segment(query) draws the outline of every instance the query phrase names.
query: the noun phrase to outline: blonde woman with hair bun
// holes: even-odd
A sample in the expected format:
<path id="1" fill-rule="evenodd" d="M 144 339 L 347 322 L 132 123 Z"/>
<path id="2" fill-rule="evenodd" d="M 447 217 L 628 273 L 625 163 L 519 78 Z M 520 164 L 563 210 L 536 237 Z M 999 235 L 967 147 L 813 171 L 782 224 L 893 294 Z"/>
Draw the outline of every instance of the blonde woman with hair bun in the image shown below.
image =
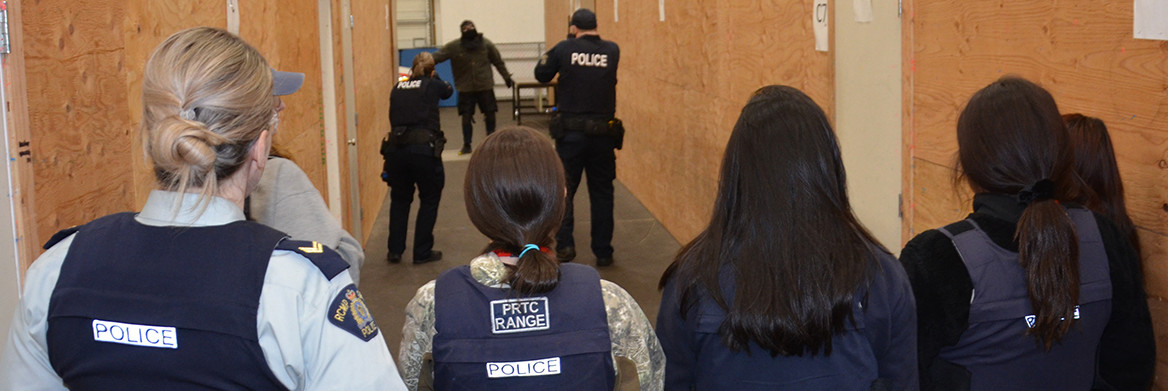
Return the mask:
<path id="1" fill-rule="evenodd" d="M 255 189 L 267 162 L 279 102 L 274 96 L 297 90 L 304 75 L 274 71 L 254 48 L 235 35 L 217 28 L 199 27 L 175 33 L 156 48 L 145 67 L 142 83 L 143 120 L 140 131 L 146 155 L 153 164 L 158 184 L 139 213 L 118 213 L 58 233 L 44 246 L 47 250 L 28 270 L 22 296 L 0 364 L 0 389 L 75 390 L 176 390 L 199 389 L 303 390 L 324 389 L 404 390 L 384 340 L 338 254 L 318 243 L 291 240 L 282 232 L 244 219 L 244 199 Z"/>

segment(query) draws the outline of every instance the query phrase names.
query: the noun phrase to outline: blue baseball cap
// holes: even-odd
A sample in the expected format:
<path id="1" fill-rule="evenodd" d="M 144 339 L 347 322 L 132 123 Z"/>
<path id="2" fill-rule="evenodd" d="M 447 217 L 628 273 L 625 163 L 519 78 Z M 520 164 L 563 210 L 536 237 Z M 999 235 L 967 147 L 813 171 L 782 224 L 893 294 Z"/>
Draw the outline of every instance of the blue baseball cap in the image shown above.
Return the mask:
<path id="1" fill-rule="evenodd" d="M 298 91 L 305 79 L 305 74 L 301 73 L 278 71 L 272 68 L 273 82 L 273 91 L 272 95 L 279 96 L 289 95 Z"/>

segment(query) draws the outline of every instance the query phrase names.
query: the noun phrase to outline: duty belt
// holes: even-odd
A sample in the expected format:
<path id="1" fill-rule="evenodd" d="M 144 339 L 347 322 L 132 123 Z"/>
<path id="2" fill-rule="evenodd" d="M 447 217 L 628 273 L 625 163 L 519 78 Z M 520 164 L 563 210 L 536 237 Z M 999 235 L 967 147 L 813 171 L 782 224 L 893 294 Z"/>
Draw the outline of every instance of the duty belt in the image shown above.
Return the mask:
<path id="1" fill-rule="evenodd" d="M 395 135 L 395 144 L 399 145 L 422 144 L 428 144 L 434 140 L 435 132 L 430 129 L 419 127 L 403 127 L 394 127 L 393 131 Z"/>

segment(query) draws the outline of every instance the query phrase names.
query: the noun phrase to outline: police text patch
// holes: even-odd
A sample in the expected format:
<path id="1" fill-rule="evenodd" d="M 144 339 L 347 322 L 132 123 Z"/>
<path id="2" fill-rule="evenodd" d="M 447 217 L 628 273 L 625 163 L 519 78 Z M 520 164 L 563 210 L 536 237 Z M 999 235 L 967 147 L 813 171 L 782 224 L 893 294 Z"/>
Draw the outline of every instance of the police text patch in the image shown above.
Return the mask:
<path id="1" fill-rule="evenodd" d="M 94 319 L 92 323 L 93 335 L 95 341 L 116 343 L 146 347 L 178 349 L 177 335 L 175 327 L 144 325 L 123 323 Z"/>
<path id="2" fill-rule="evenodd" d="M 332 324 L 358 337 L 365 341 L 369 341 L 378 335 L 379 330 L 363 300 L 363 297 L 354 284 L 350 284 L 338 294 L 329 308 L 327 316 Z"/>
<path id="3" fill-rule="evenodd" d="M 496 300 L 491 302 L 492 333 L 497 334 L 545 330 L 550 328 L 548 301 L 546 297 Z"/>
<path id="4" fill-rule="evenodd" d="M 556 375 L 561 374 L 560 367 L 560 357 L 553 357 L 544 359 L 516 362 L 487 362 L 486 367 L 488 378 L 519 377 Z"/>

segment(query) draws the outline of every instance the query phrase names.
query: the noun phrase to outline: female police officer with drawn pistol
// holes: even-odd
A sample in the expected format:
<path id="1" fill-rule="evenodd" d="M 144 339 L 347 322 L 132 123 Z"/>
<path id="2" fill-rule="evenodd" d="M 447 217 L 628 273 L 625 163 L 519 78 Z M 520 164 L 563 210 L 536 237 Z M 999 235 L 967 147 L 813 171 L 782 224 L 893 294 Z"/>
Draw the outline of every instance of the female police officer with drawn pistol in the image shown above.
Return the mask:
<path id="1" fill-rule="evenodd" d="M 431 54 L 423 51 L 414 58 L 410 78 L 397 84 L 391 93 L 390 102 L 390 118 L 392 131 L 383 144 L 381 152 L 385 158 L 384 178 L 391 188 L 390 197 L 391 201 L 387 260 L 392 263 L 399 262 L 404 251 L 409 211 L 416 184 L 420 204 L 417 217 L 413 250 L 413 264 L 419 264 L 441 260 L 441 251 L 433 251 L 433 231 L 445 178 L 441 155 L 446 140 L 441 130 L 438 107 L 439 100 L 452 96 L 453 90 L 449 84 L 438 78 L 434 70 L 435 62 Z"/>

